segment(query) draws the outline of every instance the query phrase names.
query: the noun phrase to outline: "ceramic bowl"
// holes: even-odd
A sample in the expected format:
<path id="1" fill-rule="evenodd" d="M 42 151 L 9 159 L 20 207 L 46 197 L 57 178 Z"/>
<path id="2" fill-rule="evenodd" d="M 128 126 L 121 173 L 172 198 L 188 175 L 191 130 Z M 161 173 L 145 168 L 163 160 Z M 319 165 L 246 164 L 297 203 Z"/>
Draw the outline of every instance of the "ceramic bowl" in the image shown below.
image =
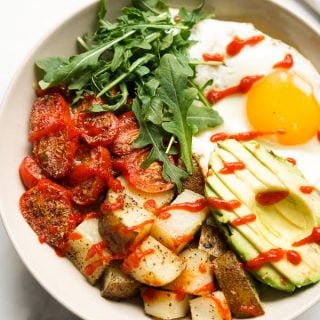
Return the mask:
<path id="1" fill-rule="evenodd" d="M 16 250 L 29 270 L 45 289 L 63 305 L 83 319 L 92 320 L 108 319 L 117 320 L 123 320 L 127 319 L 136 320 L 149 319 L 144 315 L 142 306 L 138 306 L 133 302 L 124 302 L 120 303 L 108 301 L 100 297 L 99 289 L 89 285 L 83 277 L 67 259 L 57 257 L 52 249 L 46 245 L 41 245 L 35 234 L 24 220 L 19 210 L 19 199 L 24 190 L 18 174 L 18 167 L 23 157 L 30 152 L 30 145 L 27 140 L 28 119 L 34 95 L 33 85 L 36 81 L 36 74 L 34 66 L 34 61 L 42 57 L 51 56 L 68 56 L 76 52 L 76 37 L 89 30 L 93 30 L 98 4 L 95 3 L 78 12 L 58 26 L 43 39 L 28 57 L 18 71 L 3 101 L 0 121 L 0 208 L 4 224 L 10 238 Z M 314 30 L 306 23 L 274 1 L 264 0 L 207 0 L 206 9 L 210 11 L 214 10 L 218 19 L 252 22 L 261 30 L 294 46 L 320 69 L 320 37 L 319 30 Z M 258 320 L 293 319 L 315 303 L 320 297 L 320 283 L 288 295 L 270 290 L 261 296 L 265 307 L 265 315 Z M 123 0 L 108 2 L 108 13 L 111 18 L 117 16 L 121 8 L 130 1 Z M 186 5 L 186 1 L 171 1 L 169 5 L 176 6 Z M 188 1 L 190 6 L 193 1 Z"/>

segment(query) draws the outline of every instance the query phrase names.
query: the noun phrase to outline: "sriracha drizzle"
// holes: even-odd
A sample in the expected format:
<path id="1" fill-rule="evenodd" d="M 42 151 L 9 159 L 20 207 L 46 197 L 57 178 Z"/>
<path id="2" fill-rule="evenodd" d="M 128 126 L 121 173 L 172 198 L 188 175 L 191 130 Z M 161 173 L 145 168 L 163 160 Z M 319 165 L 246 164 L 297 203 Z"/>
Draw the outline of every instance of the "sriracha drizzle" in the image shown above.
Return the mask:
<path id="1" fill-rule="evenodd" d="M 320 245 L 320 227 L 315 227 L 314 229 L 313 227 L 312 233 L 308 236 L 307 237 L 293 243 L 293 246 L 297 247 L 300 246 L 307 244 L 314 243 L 316 243 Z"/>
<path id="2" fill-rule="evenodd" d="M 238 85 L 222 90 L 217 91 L 219 90 L 211 89 L 207 94 L 207 98 L 210 103 L 214 103 L 228 96 L 235 94 L 247 93 L 255 83 L 263 77 L 262 75 L 255 75 L 253 76 L 248 76 L 243 78 Z"/>
<path id="3" fill-rule="evenodd" d="M 277 62 L 279 63 L 274 64 L 273 68 L 283 68 L 288 69 L 292 67 L 294 63 L 293 58 L 291 54 L 287 54 L 282 61 Z"/>
<path id="4" fill-rule="evenodd" d="M 246 39 L 242 39 L 237 36 L 234 37 L 232 41 L 228 44 L 226 50 L 228 55 L 233 56 L 238 54 L 244 47 L 248 45 L 250 46 L 255 45 L 262 41 L 265 38 L 264 35 L 255 35 L 257 36 L 253 36 Z"/>
<path id="5" fill-rule="evenodd" d="M 278 262 L 283 259 L 285 258 L 291 263 L 295 265 L 298 265 L 301 261 L 302 259 L 299 253 L 293 250 L 287 250 L 289 251 L 279 248 L 275 248 L 269 250 L 265 252 L 260 253 L 258 256 L 250 260 L 246 263 L 246 267 L 252 271 L 256 271 L 260 269 L 263 265 L 272 262 Z"/>
<path id="6" fill-rule="evenodd" d="M 285 134 L 285 130 L 281 129 L 274 131 L 264 131 L 266 132 L 258 131 L 253 131 L 243 132 L 234 134 L 224 133 L 226 132 L 221 132 L 214 134 L 210 137 L 210 141 L 214 143 L 216 142 L 223 141 L 229 139 L 234 139 L 240 142 L 249 141 L 263 136 L 277 134 Z"/>
<path id="7" fill-rule="evenodd" d="M 256 216 L 255 214 L 251 214 L 241 217 L 237 218 L 231 221 L 230 224 L 235 227 L 253 222 L 256 220 Z"/>
<path id="8" fill-rule="evenodd" d="M 218 171 L 220 172 L 218 173 L 225 174 L 233 174 L 235 171 L 240 170 L 244 170 L 246 167 L 244 163 L 240 161 L 236 162 L 234 162 L 224 163 L 224 167 Z"/>
<path id="9" fill-rule="evenodd" d="M 224 57 L 223 55 L 218 53 L 214 54 L 204 53 L 202 56 L 204 61 L 208 62 L 209 61 L 223 62 L 224 61 Z"/>
<path id="10" fill-rule="evenodd" d="M 302 186 L 299 188 L 302 193 L 307 194 L 311 194 L 315 189 L 315 187 L 311 186 Z"/>
<path id="11" fill-rule="evenodd" d="M 237 200 L 231 200 L 227 201 L 216 197 L 210 197 L 209 196 L 208 201 L 209 206 L 215 209 L 220 209 L 224 210 L 231 211 L 240 207 L 241 206 L 241 202 Z"/>
<path id="12" fill-rule="evenodd" d="M 264 206 L 267 206 L 275 204 L 283 200 L 289 196 L 289 192 L 287 191 L 269 191 L 271 192 L 266 192 L 258 193 L 255 198 L 258 203 Z"/>

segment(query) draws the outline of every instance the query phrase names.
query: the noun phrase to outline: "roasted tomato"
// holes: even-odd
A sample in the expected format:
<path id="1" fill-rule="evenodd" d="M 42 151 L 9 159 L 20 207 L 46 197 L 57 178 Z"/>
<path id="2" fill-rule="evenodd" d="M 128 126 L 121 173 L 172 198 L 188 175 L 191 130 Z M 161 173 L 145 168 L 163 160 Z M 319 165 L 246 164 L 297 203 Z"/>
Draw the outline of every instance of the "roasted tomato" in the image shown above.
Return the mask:
<path id="1" fill-rule="evenodd" d="M 53 178 L 58 179 L 65 177 L 70 171 L 74 160 L 74 155 L 78 145 L 78 141 L 77 137 L 70 138 L 68 130 L 66 126 L 65 128 L 53 133 L 47 135 L 36 141 L 35 140 L 33 151 L 34 156 L 37 162 L 42 169 L 48 176 Z"/>
<path id="2" fill-rule="evenodd" d="M 71 124 L 70 110 L 66 102 L 62 96 L 58 93 L 54 93 L 49 95 L 45 95 L 37 98 L 36 99 L 32 107 L 29 125 L 29 140 L 32 142 L 50 134 L 54 133 Z"/>
<path id="3" fill-rule="evenodd" d="M 58 249 L 63 250 L 67 234 L 70 232 L 73 225 L 69 220 L 73 214 L 71 203 L 71 193 L 59 185 L 47 179 L 42 179 L 32 188 L 23 194 L 20 199 L 20 208 L 23 216 L 38 236 L 41 242 L 45 242 Z"/>
<path id="4" fill-rule="evenodd" d="M 119 131 L 117 136 L 112 145 L 110 145 L 109 149 L 111 153 L 117 156 L 122 156 L 126 155 L 130 153 L 134 150 L 133 144 L 134 140 L 138 137 L 139 133 L 139 126 L 134 114 L 131 110 L 119 116 Z"/>
<path id="5" fill-rule="evenodd" d="M 92 177 L 99 177 L 105 182 L 108 187 L 117 192 L 122 190 L 120 182 L 113 177 L 111 165 L 111 159 L 109 151 L 105 148 L 100 146 L 94 148 L 90 148 L 86 146 L 82 146 L 77 153 L 76 160 L 68 179 L 71 183 L 76 184 L 81 183 L 86 180 Z"/>
<path id="6" fill-rule="evenodd" d="M 92 176 L 79 183 L 72 188 L 72 198 L 73 202 L 77 204 L 77 205 L 86 206 L 93 204 L 97 201 L 104 191 L 106 185 L 104 181 L 101 177 L 96 176 Z"/>
<path id="7" fill-rule="evenodd" d="M 165 181 L 162 176 L 162 167 L 161 163 L 157 162 L 153 162 L 149 167 L 145 169 L 141 168 L 141 165 L 146 159 L 148 157 L 149 151 L 145 149 L 142 149 L 135 151 L 130 154 L 119 159 L 114 160 L 113 165 L 115 169 L 123 173 L 128 183 L 138 190 L 145 192 L 152 193 L 157 193 L 171 189 L 175 186 L 173 183 Z"/>
<path id="8" fill-rule="evenodd" d="M 31 156 L 26 156 L 20 165 L 19 170 L 20 177 L 25 187 L 28 189 L 36 185 L 38 181 L 46 177 L 45 176 L 42 170 Z"/>
<path id="9" fill-rule="evenodd" d="M 89 109 L 92 105 L 97 104 L 103 104 L 102 100 L 93 96 L 86 96 L 80 106 L 77 109 L 75 116 L 77 128 L 79 129 L 81 136 L 86 142 L 92 146 L 107 146 L 111 144 L 115 139 L 117 135 L 118 131 L 118 119 L 115 114 L 110 112 L 92 113 L 85 112 L 85 110 Z"/>

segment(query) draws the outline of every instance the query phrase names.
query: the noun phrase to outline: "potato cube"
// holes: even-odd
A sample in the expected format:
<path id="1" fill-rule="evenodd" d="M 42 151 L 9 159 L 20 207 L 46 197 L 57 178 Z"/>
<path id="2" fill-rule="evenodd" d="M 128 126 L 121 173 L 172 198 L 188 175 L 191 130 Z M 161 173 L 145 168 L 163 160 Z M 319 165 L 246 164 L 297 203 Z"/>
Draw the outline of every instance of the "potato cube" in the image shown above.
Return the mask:
<path id="1" fill-rule="evenodd" d="M 209 254 L 206 252 L 199 249 L 187 249 L 179 255 L 186 263 L 186 267 L 178 278 L 167 286 L 165 288 L 170 289 L 176 292 L 182 292 L 194 295 L 206 295 L 210 293 L 214 290 L 213 277 L 210 264 Z"/>
<path id="2" fill-rule="evenodd" d="M 192 320 L 231 320 L 232 318 L 231 313 L 226 301 L 224 294 L 220 291 L 216 291 L 210 295 L 199 297 L 190 301 L 190 305 L 191 313 Z"/>
<path id="3" fill-rule="evenodd" d="M 135 295 L 138 291 L 140 283 L 124 273 L 120 269 L 113 267 L 107 267 L 103 276 L 102 283 L 101 291 L 101 295 L 105 298 L 115 300 L 127 299 Z"/>
<path id="4" fill-rule="evenodd" d="M 147 200 L 151 200 L 155 202 L 156 207 L 160 207 L 169 203 L 172 199 L 174 194 L 172 190 L 162 192 L 155 194 L 146 193 L 135 189 L 129 185 L 123 177 L 119 177 L 119 179 L 124 188 L 124 190 L 120 193 L 109 190 L 105 202 L 113 204 L 119 202 L 119 196 L 123 201 L 124 203 L 122 208 L 108 211 L 104 216 L 100 218 L 99 225 L 99 231 L 101 235 L 109 244 L 110 250 L 114 253 L 125 252 L 130 246 L 134 246 L 142 241 L 150 232 L 155 217 L 145 204 Z"/>
<path id="5" fill-rule="evenodd" d="M 144 304 L 145 313 L 151 316 L 159 318 L 168 320 L 173 319 L 184 317 L 188 314 L 189 310 L 189 304 L 190 296 L 186 295 L 182 296 L 172 292 L 160 290 L 152 288 L 141 288 L 141 294 Z"/>
<path id="6" fill-rule="evenodd" d="M 196 212 L 192 212 L 181 209 L 172 209 L 168 210 L 168 214 L 165 218 L 158 216 L 151 229 L 151 235 L 167 247 L 175 252 L 180 252 L 193 238 L 195 234 L 201 226 L 208 213 L 208 208 L 206 207 Z M 201 195 L 186 189 L 172 202 L 172 205 L 178 204 L 182 204 L 186 202 L 194 202 L 205 198 Z"/>
<path id="7" fill-rule="evenodd" d="M 67 256 L 87 279 L 92 284 L 94 284 L 104 271 L 111 259 L 111 254 L 106 247 L 106 243 L 102 239 L 98 231 L 98 219 L 94 218 L 83 221 L 71 234 L 68 241 L 68 247 Z"/>
<path id="8" fill-rule="evenodd" d="M 136 280 L 145 284 L 157 287 L 166 285 L 176 279 L 181 273 L 185 266 L 183 260 L 151 236 L 149 236 L 123 261 L 123 270 L 131 275 Z"/>

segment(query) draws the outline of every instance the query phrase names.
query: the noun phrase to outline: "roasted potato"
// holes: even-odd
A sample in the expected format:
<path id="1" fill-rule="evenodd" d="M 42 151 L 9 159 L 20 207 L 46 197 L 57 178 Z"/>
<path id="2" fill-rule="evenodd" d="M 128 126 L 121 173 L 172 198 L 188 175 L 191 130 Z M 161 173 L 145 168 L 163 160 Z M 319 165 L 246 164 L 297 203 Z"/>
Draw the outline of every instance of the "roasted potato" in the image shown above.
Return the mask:
<path id="1" fill-rule="evenodd" d="M 242 267 L 235 254 L 231 251 L 228 251 L 214 260 L 215 269 L 215 274 L 221 289 L 224 293 L 228 304 L 233 315 L 238 318 L 245 318 L 259 316 L 264 314 L 264 311 L 257 293 L 253 282 L 250 277 Z"/>
<path id="2" fill-rule="evenodd" d="M 101 295 L 105 298 L 113 300 L 118 300 L 130 298 L 137 294 L 140 283 L 121 271 L 119 268 L 113 267 L 107 267 L 102 278 Z"/>
<path id="3" fill-rule="evenodd" d="M 190 295 L 183 295 L 181 296 L 173 292 L 165 291 L 152 288 L 141 288 L 141 294 L 144 304 L 145 313 L 151 316 L 163 319 L 175 319 L 185 317 L 189 311 L 189 305 Z"/>
<path id="4" fill-rule="evenodd" d="M 104 243 L 98 231 L 98 219 L 94 218 L 83 221 L 74 231 L 73 233 L 75 240 L 68 240 L 68 247 L 67 256 L 87 279 L 93 285 L 101 276 L 109 263 L 111 259 L 111 254 L 106 247 L 106 243 Z"/>
<path id="5" fill-rule="evenodd" d="M 190 304 L 191 316 L 192 320 L 232 320 L 231 312 L 228 306 L 224 295 L 222 291 L 216 291 L 209 295 L 200 297 L 190 300 Z"/>
<path id="6" fill-rule="evenodd" d="M 153 214 L 140 207 L 135 200 L 127 196 L 124 197 L 125 204 L 124 208 L 102 215 L 99 219 L 99 231 L 102 238 L 108 242 L 110 250 L 114 253 L 121 253 L 126 251 L 131 245 L 133 246 L 146 236 L 150 231 L 154 218 Z"/>
<path id="7" fill-rule="evenodd" d="M 213 279 L 213 275 L 211 269 L 209 257 L 208 253 L 199 249 L 186 249 L 178 256 L 185 261 L 186 267 L 178 278 L 167 286 L 165 288 L 178 292 L 182 292 L 194 295 L 205 295 L 211 293 L 214 289 Z"/>
<path id="8" fill-rule="evenodd" d="M 136 280 L 145 284 L 157 287 L 163 286 L 175 280 L 181 273 L 185 267 L 183 260 L 151 236 L 148 236 L 124 261 L 122 266 L 124 271 L 130 274 Z"/>
<path id="9" fill-rule="evenodd" d="M 161 216 L 158 216 L 153 225 L 151 231 L 151 235 L 167 247 L 178 253 L 191 241 L 196 233 L 199 229 L 206 218 L 208 213 L 208 208 L 205 207 L 197 212 L 192 212 L 181 209 L 171 209 L 168 211 L 169 215 L 164 220 Z M 188 202 L 194 202 L 203 199 L 205 198 L 201 195 L 189 190 L 184 190 L 172 203 L 171 205 Z"/>
<path id="10" fill-rule="evenodd" d="M 144 204 L 146 200 L 151 199 L 155 201 L 156 205 L 160 207 L 170 202 L 173 196 L 172 190 L 152 195 L 136 190 L 127 184 L 125 180 L 121 176 L 120 180 L 124 188 L 123 192 L 120 194 L 110 190 L 105 201 L 108 203 L 117 203 L 119 195 L 123 202 L 123 207 L 118 209 L 106 212 L 99 220 L 99 231 L 103 239 L 107 240 L 110 250 L 114 253 L 125 252 L 130 246 L 134 246 L 140 242 L 148 235 L 155 217 L 153 213 L 145 208 Z"/>

